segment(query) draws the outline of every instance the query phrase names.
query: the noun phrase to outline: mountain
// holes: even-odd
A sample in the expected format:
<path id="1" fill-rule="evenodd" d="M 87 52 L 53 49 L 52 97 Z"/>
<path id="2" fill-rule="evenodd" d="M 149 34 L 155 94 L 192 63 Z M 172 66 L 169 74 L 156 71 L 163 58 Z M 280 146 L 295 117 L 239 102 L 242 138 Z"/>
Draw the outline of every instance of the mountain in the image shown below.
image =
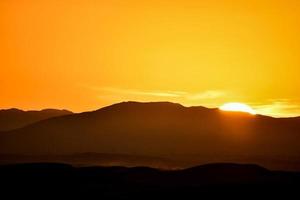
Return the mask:
<path id="1" fill-rule="evenodd" d="M 202 163 L 230 161 L 231 162 L 254 162 L 268 167 L 283 168 L 293 167 L 295 169 L 300 169 L 300 118 L 278 118 L 235 112 L 225 112 L 218 109 L 211 109 L 203 107 L 185 107 L 181 105 L 167 102 L 152 102 L 148 103 L 130 102 L 122 102 L 94 111 L 57 117 L 37 122 L 19 129 L 0 133 L 0 153 L 4 154 L 51 155 L 71 154 L 88 152 L 152 156 L 180 160 L 191 165 Z"/>
<path id="2" fill-rule="evenodd" d="M 241 199 L 259 199 L 263 198 L 270 199 L 275 199 L 279 197 L 285 199 L 299 199 L 300 173 L 298 172 L 271 171 L 259 166 L 246 164 L 221 163 L 209 164 L 181 170 L 161 170 L 145 167 L 135 167 L 131 168 L 123 167 L 72 167 L 71 165 L 55 163 L 36 163 L 34 164 L 24 164 L 0 166 L 0 171 L 2 195 L 8 194 L 11 197 L 19 197 L 24 198 L 31 197 L 40 197 L 47 194 L 47 197 L 75 197 L 109 199 L 158 199 L 162 198 L 167 199 L 201 199 L 206 197 L 211 198 L 216 197 L 220 198 Z"/>
<path id="3" fill-rule="evenodd" d="M 0 110 L 0 131 L 6 131 L 23 127 L 30 124 L 43 120 L 54 117 L 72 114 L 72 112 L 66 110 L 46 109 L 39 111 L 25 111 L 13 108 L 14 109 L 6 109 Z"/>
<path id="4" fill-rule="evenodd" d="M 184 167 L 183 163 L 180 163 L 169 159 L 158 157 L 137 155 L 115 154 L 117 153 L 112 154 L 106 153 L 78 153 L 80 154 L 60 155 L 24 155 L 0 154 L 0 165 L 13 164 L 38 163 L 66 163 L 70 164 L 74 166 L 117 166 L 132 167 L 145 166 L 162 169 L 176 169 Z"/>

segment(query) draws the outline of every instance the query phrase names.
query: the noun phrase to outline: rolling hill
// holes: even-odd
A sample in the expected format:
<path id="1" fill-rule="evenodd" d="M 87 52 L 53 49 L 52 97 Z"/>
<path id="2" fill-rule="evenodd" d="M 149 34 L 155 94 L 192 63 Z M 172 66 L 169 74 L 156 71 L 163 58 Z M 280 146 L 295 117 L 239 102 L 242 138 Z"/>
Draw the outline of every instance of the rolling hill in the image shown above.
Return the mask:
<path id="1" fill-rule="evenodd" d="M 7 195 L 11 197 L 26 198 L 39 198 L 44 196 L 54 198 L 60 197 L 73 198 L 73 197 L 111 199 L 158 199 L 162 198 L 167 199 L 198 199 L 206 198 L 254 199 L 269 198 L 295 199 L 299 198 L 300 172 L 271 171 L 256 165 L 225 163 L 217 163 L 178 170 L 161 170 L 145 167 L 135 167 L 131 168 L 123 167 L 73 167 L 70 165 L 55 163 L 36 163 L 34 164 L 25 164 L 0 166 L 0 182 L 2 190 L 2 195 Z"/>
<path id="2" fill-rule="evenodd" d="M 1 132 L 0 137 L 0 154 L 52 155 L 64 155 L 89 152 L 115 154 L 154 156 L 179 160 L 192 165 L 199 163 L 218 162 L 222 161 L 258 163 L 268 167 L 279 161 L 300 170 L 300 118 L 274 118 L 265 116 L 234 112 L 224 112 L 217 109 L 211 109 L 203 107 L 185 107 L 179 104 L 164 102 L 143 103 L 135 102 L 122 102 L 94 111 L 52 118 L 38 122 L 16 130 Z M 281 165 L 277 163 L 277 168 L 285 168 L 285 164 Z"/>
<path id="3" fill-rule="evenodd" d="M 65 110 L 50 109 L 46 109 L 39 111 L 25 111 L 17 109 L 13 108 L 15 109 L 6 109 L 0 110 L 0 131 L 6 131 L 23 127 L 30 124 L 43 120 L 54 117 L 72 114 L 72 112 Z"/>

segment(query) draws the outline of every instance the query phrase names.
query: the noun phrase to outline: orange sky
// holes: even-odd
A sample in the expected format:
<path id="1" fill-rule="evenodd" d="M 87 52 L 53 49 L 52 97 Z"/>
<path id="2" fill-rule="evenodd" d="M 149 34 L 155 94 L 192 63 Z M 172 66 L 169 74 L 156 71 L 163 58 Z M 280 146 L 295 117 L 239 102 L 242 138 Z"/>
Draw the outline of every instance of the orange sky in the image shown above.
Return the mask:
<path id="1" fill-rule="evenodd" d="M 148 1 L 136 0 L 0 0 L 0 108 L 18 107 L 24 109 L 39 109 L 47 107 L 66 108 L 77 112 L 96 109 L 116 102 L 129 100 L 146 101 L 171 101 L 189 105 L 202 105 L 216 108 L 226 102 L 241 102 L 249 104 L 259 113 L 276 116 L 291 116 L 300 115 L 300 0 L 250 0 L 246 1 L 236 0 L 154 0 Z"/>

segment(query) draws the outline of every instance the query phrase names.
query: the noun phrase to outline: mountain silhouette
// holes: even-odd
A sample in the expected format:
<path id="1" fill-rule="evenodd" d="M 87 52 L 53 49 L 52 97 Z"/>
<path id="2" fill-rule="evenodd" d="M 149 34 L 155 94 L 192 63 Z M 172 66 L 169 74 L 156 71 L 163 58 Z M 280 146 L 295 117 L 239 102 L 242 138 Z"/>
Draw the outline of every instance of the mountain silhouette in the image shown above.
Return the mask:
<path id="1" fill-rule="evenodd" d="M 6 109 L 0 110 L 0 131 L 6 131 L 23 127 L 30 124 L 43 120 L 54 117 L 72 114 L 72 112 L 65 110 L 50 109 L 46 109 L 39 111 L 25 111 L 13 108 L 14 109 Z"/>
<path id="2" fill-rule="evenodd" d="M 122 166 L 131 167 L 146 166 L 154 168 L 165 169 L 172 169 L 185 167 L 184 163 L 179 162 L 175 160 L 159 157 L 140 155 L 134 155 L 111 153 L 77 153 L 79 154 L 61 155 L 44 155 L 23 155 L 19 154 L 15 155 L 9 154 L 0 154 L 0 165 L 7 164 L 19 164 L 43 162 L 66 163 L 70 164 L 74 166 Z"/>
<path id="3" fill-rule="evenodd" d="M 71 154 L 90 152 L 114 154 L 120 154 L 154 156 L 184 161 L 192 166 L 198 163 L 221 162 L 225 161 L 236 162 L 254 162 L 271 168 L 278 158 L 296 169 L 300 169 L 300 118 L 276 118 L 237 112 L 225 112 L 218 109 L 211 109 L 203 107 L 185 107 L 179 104 L 164 102 L 141 103 L 137 102 L 122 102 L 95 111 L 56 117 L 37 122 L 16 130 L 1 132 L 0 137 L 0 154 L 54 155 Z M 276 165 L 281 169 L 287 166 Z"/>
<path id="4" fill-rule="evenodd" d="M 180 170 L 162 170 L 145 167 L 135 167 L 131 168 L 123 167 L 72 167 L 71 165 L 56 163 L 37 163 L 31 164 L 8 165 L 0 166 L 0 171 L 2 195 L 6 194 L 12 197 L 40 197 L 44 195 L 48 197 L 83 197 L 96 197 L 106 199 L 146 199 L 173 198 L 177 199 L 214 197 L 235 199 L 248 198 L 254 199 L 265 198 L 293 198 L 297 199 L 299 196 L 300 176 L 299 172 L 271 171 L 256 165 L 227 163 L 219 163 L 211 164 Z"/>

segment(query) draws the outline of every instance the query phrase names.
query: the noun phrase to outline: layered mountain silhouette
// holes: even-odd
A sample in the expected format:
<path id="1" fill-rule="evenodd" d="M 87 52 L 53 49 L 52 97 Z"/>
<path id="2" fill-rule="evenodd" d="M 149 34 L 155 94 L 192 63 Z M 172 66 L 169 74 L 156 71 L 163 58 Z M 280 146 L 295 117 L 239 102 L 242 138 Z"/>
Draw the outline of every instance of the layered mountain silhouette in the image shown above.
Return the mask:
<path id="1" fill-rule="evenodd" d="M 43 120 L 48 119 L 54 117 L 72 114 L 72 112 L 65 110 L 50 109 L 46 109 L 39 111 L 25 111 L 17 109 L 13 108 L 15 109 L 6 109 L 0 110 L 0 131 L 6 131 L 23 127 L 30 124 Z"/>
<path id="2" fill-rule="evenodd" d="M 189 166 L 202 163 L 228 161 L 235 162 L 254 162 L 268 167 L 277 162 L 276 167 L 283 168 L 287 166 L 278 164 L 277 159 L 282 163 L 288 163 L 289 167 L 300 170 L 300 118 L 278 118 L 235 112 L 225 112 L 218 109 L 211 109 L 203 107 L 185 107 L 179 104 L 164 102 L 141 103 L 137 102 L 122 102 L 95 111 L 56 117 L 37 122 L 15 130 L 0 133 L 0 154 L 52 155 L 63 155 L 89 152 L 113 154 L 141 155 L 159 157 L 175 160 L 180 160 Z"/>

